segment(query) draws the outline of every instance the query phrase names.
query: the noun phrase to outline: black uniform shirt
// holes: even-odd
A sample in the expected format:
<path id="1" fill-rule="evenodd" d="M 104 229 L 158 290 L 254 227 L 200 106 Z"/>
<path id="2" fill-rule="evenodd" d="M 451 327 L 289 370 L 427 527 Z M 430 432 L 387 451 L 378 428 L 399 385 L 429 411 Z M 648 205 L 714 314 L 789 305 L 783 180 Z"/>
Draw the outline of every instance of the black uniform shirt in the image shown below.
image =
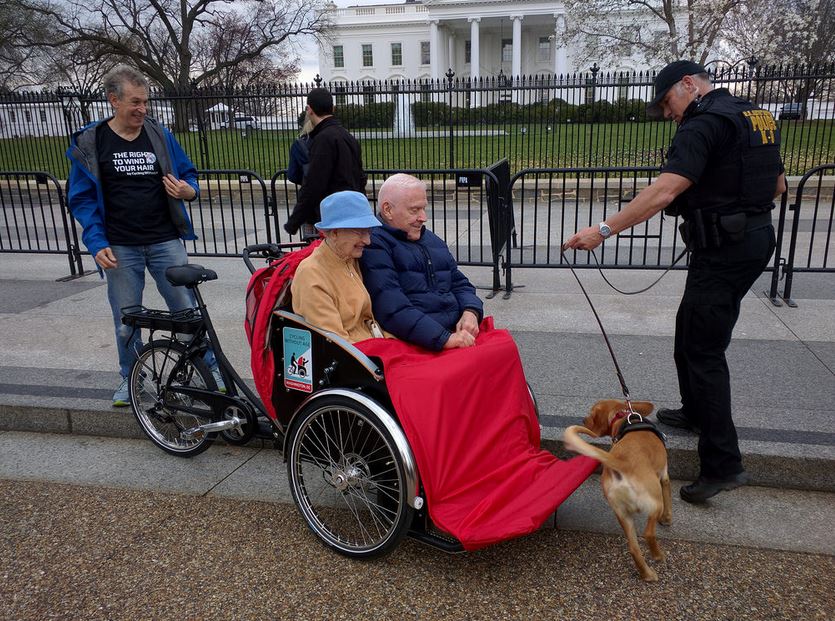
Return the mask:
<path id="1" fill-rule="evenodd" d="M 667 160 L 662 168 L 662 172 L 674 173 L 686 178 L 695 184 L 700 182 L 711 159 L 718 154 L 729 154 L 733 151 L 736 131 L 732 124 L 727 119 L 711 114 L 698 114 L 686 117 L 674 136 L 667 154 Z"/>

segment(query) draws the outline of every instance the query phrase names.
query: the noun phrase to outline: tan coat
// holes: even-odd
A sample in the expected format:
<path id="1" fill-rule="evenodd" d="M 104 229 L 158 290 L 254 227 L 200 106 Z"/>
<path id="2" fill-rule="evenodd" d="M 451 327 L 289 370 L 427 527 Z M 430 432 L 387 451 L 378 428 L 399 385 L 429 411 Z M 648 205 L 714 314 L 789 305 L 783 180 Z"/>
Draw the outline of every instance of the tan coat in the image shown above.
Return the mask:
<path id="1" fill-rule="evenodd" d="M 355 342 L 374 337 L 366 321 L 373 321 L 371 300 L 363 283 L 358 261 L 354 259 L 346 261 L 338 257 L 324 241 L 305 259 L 298 266 L 291 287 L 293 312 L 303 316 L 306 321 L 318 327 L 335 333 L 351 342 Z"/>

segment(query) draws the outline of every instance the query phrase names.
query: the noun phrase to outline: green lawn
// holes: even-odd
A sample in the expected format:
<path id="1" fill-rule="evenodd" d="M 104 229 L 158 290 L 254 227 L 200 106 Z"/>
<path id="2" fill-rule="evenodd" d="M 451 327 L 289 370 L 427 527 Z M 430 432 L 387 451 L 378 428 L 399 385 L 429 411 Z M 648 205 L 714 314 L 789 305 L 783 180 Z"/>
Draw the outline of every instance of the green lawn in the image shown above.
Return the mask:
<path id="1" fill-rule="evenodd" d="M 378 130 L 357 130 L 363 149 L 364 166 L 368 169 L 463 168 L 481 168 L 507 156 L 513 173 L 525 168 L 576 167 L 659 166 L 674 129 L 672 123 L 612 123 L 608 124 L 509 125 L 472 128 L 456 128 L 456 132 L 469 131 L 499 131 L 501 135 L 455 135 L 450 142 L 448 128 L 435 128 L 436 137 L 392 138 L 389 132 Z M 266 179 L 286 167 L 290 145 L 295 137 L 294 132 L 264 130 L 248 132 L 245 136 L 236 130 L 215 130 L 207 133 L 204 141 L 196 131 L 176 135 L 199 169 L 252 169 Z M 816 165 L 835 162 L 835 121 L 782 121 L 784 159 L 788 174 L 797 175 Z M 0 171 L 44 170 L 63 180 L 69 170 L 64 154 L 68 140 L 63 137 L 0 139 Z"/>

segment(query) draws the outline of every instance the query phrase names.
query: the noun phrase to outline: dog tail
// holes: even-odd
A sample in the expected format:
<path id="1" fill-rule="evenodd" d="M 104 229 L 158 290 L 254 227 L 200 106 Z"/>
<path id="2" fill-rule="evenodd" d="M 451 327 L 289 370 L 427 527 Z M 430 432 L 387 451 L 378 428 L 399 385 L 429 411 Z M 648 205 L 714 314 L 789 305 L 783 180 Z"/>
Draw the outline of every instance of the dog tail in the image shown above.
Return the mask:
<path id="1" fill-rule="evenodd" d="M 564 447 L 571 451 L 597 460 L 607 466 L 612 466 L 612 459 L 609 453 L 587 442 L 580 438 L 579 434 L 588 435 L 594 437 L 598 437 L 594 432 L 580 425 L 572 425 L 565 429 L 563 436 Z"/>

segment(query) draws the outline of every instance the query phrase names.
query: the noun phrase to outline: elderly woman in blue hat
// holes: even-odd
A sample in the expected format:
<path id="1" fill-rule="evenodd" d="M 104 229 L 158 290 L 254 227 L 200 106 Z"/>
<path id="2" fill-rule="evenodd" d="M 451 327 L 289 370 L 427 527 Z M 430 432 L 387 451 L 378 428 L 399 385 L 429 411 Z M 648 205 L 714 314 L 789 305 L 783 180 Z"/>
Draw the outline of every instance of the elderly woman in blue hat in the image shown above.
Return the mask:
<path id="1" fill-rule="evenodd" d="M 370 229 L 381 225 L 375 216 L 365 195 L 354 191 L 341 191 L 326 197 L 320 204 L 321 221 L 314 225 L 323 234 L 324 240 L 310 255 L 299 264 L 291 286 L 293 310 L 311 324 L 332 332 L 352 342 L 384 336 L 373 319 L 371 300 L 363 282 L 358 260 L 364 249 L 370 242 Z"/>

